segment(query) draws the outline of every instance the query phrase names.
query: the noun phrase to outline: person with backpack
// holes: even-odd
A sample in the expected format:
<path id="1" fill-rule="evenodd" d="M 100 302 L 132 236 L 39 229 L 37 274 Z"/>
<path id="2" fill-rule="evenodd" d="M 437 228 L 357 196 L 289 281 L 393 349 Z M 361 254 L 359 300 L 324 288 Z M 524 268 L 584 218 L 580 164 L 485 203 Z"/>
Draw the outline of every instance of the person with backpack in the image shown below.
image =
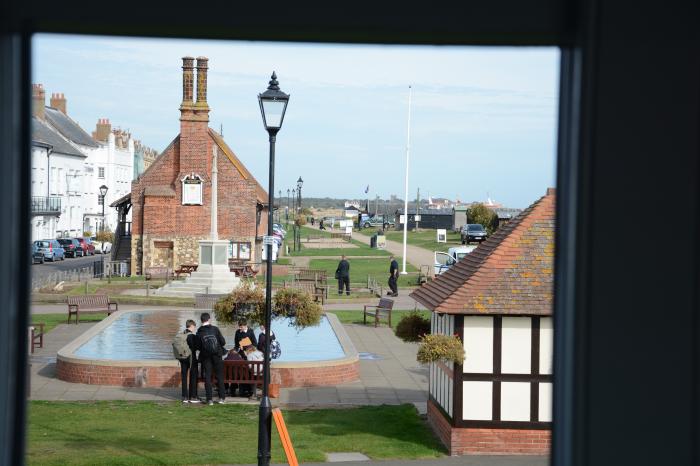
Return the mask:
<path id="1" fill-rule="evenodd" d="M 270 340 L 270 359 L 278 359 L 281 355 L 281 348 L 279 344 L 273 331 L 270 330 L 271 339 Z M 258 341 L 257 348 L 259 351 L 264 353 L 267 334 L 265 326 L 261 323 L 260 328 L 261 331 L 258 337 Z"/>
<path id="2" fill-rule="evenodd" d="M 199 348 L 199 343 L 196 333 L 196 325 L 195 321 L 190 319 L 185 322 L 186 329 L 181 333 L 176 334 L 172 345 L 175 357 L 180 362 L 181 372 L 182 403 L 200 403 L 197 393 L 198 389 L 198 365 L 196 352 Z"/>
<path id="3" fill-rule="evenodd" d="M 200 344 L 200 360 L 205 378 L 205 386 L 206 400 L 208 405 L 213 405 L 212 380 L 212 372 L 216 375 L 219 398 L 218 403 L 225 404 L 225 392 L 223 370 L 223 362 L 222 357 L 226 351 L 224 347 L 226 342 L 218 327 L 210 324 L 210 314 L 205 312 L 201 314 L 200 319 L 202 323 L 197 332 L 197 336 Z"/>

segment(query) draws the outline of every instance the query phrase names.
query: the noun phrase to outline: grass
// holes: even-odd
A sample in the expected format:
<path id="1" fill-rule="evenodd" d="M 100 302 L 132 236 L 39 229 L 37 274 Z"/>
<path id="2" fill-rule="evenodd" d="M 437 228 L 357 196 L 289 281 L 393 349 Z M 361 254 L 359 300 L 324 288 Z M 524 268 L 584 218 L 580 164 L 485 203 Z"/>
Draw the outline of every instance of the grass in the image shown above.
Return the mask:
<path id="1" fill-rule="evenodd" d="M 303 242 L 301 251 L 295 252 L 290 251 L 290 256 L 307 256 L 311 257 L 326 256 L 339 256 L 344 254 L 349 257 L 354 256 L 389 256 L 389 252 L 379 249 L 374 249 L 357 241 L 353 240 L 353 244 L 359 245 L 357 248 L 323 248 L 317 249 L 305 248 Z"/>
<path id="2" fill-rule="evenodd" d="M 350 287 L 366 286 L 368 275 L 376 279 L 378 283 L 387 285 L 384 287 L 388 289 L 387 283 L 389 276 L 389 260 L 367 259 L 360 259 L 354 260 L 349 256 L 348 261 L 350 264 Z M 313 269 L 322 269 L 327 271 L 330 283 L 335 274 L 339 260 L 333 259 L 311 259 L 309 267 Z M 417 269 L 410 264 L 406 264 L 408 275 L 399 275 L 398 286 L 400 287 L 417 286 Z"/>
<path id="3" fill-rule="evenodd" d="M 407 235 L 407 243 L 411 245 L 423 248 L 432 251 L 438 251 L 447 252 L 448 248 L 456 246 L 461 246 L 461 237 L 459 232 L 447 231 L 447 243 L 438 243 L 436 230 L 431 229 L 429 230 L 422 230 L 418 232 L 413 231 L 409 231 Z M 387 240 L 403 243 L 403 231 L 387 230 L 385 234 Z M 368 236 L 373 235 L 378 229 L 362 229 L 361 233 Z"/>
<path id="4" fill-rule="evenodd" d="M 258 405 L 184 406 L 179 403 L 131 402 L 125 401 L 91 402 L 58 402 L 30 401 L 29 408 L 27 463 L 31 465 L 95 465 L 100 464 L 123 465 L 170 464 L 184 465 L 257 463 L 257 447 Z M 283 413 L 299 462 L 325 461 L 325 453 L 353 450 L 361 452 L 373 459 L 412 459 L 441 457 L 446 453 L 412 405 L 390 406 L 386 405 L 348 409 L 290 410 Z M 272 463 L 286 462 L 276 429 L 273 422 L 272 443 Z"/>
<path id="5" fill-rule="evenodd" d="M 336 315 L 342 324 L 363 324 L 363 312 L 359 310 L 345 310 L 337 311 L 333 310 L 328 312 Z M 407 310 L 392 310 L 392 329 L 395 330 L 398 323 L 404 315 L 406 315 L 413 311 Z M 420 310 L 419 312 L 423 317 L 430 318 L 430 311 L 426 310 Z M 385 321 L 380 319 L 380 325 L 385 325 Z M 373 322 L 369 316 L 368 318 L 368 323 Z"/>
<path id="6" fill-rule="evenodd" d="M 67 321 L 67 311 L 64 313 L 34 314 L 31 319 L 32 323 L 37 323 L 44 322 L 45 324 L 44 332 L 48 332 L 53 329 L 59 324 L 66 323 Z M 80 314 L 80 323 L 89 322 L 99 322 L 107 317 L 107 313 L 97 313 L 93 314 Z M 74 322 L 75 317 L 72 315 L 72 322 Z"/>

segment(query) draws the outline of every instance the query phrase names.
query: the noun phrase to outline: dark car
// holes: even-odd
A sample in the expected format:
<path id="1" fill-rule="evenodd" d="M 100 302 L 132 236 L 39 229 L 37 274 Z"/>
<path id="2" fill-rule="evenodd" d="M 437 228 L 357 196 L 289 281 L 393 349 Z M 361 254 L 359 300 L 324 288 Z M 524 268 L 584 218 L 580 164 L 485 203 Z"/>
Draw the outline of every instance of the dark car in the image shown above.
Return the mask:
<path id="1" fill-rule="evenodd" d="M 84 256 L 84 251 L 80 243 L 77 239 L 71 238 L 62 238 L 57 241 L 64 247 L 66 257 L 72 257 L 70 258 L 80 257 Z"/>
<path id="2" fill-rule="evenodd" d="M 44 254 L 43 252 L 39 250 L 39 247 L 36 242 L 32 242 L 32 264 L 37 263 L 43 264 L 45 260 Z"/>
<path id="3" fill-rule="evenodd" d="M 79 237 L 77 238 L 73 238 L 78 241 L 83 251 L 83 255 L 95 255 L 95 246 L 94 246 L 89 238 Z"/>
<path id="4" fill-rule="evenodd" d="M 467 224 L 462 227 L 461 232 L 461 240 L 462 244 L 468 244 L 472 241 L 476 241 L 480 243 L 485 240 L 488 236 L 488 235 L 482 224 Z"/>
<path id="5" fill-rule="evenodd" d="M 38 240 L 33 243 L 37 246 L 39 252 L 43 255 L 45 260 L 48 260 L 52 262 L 56 261 L 56 259 L 63 260 L 65 259 L 65 250 L 57 240 L 53 239 L 48 239 L 44 240 Z"/>

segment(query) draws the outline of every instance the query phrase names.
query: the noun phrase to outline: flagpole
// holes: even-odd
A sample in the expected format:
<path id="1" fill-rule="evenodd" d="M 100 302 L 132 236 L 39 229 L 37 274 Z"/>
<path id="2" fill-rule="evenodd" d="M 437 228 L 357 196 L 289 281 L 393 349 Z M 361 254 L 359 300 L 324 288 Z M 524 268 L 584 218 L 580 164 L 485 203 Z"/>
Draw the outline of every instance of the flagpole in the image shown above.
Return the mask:
<path id="1" fill-rule="evenodd" d="M 408 109 L 407 132 L 406 155 L 405 186 L 404 207 L 403 241 L 403 247 L 402 270 L 401 274 L 407 274 L 406 267 L 407 245 L 407 235 L 408 213 L 408 191 L 409 169 L 410 139 L 411 104 L 412 89 L 410 85 L 409 88 Z"/>

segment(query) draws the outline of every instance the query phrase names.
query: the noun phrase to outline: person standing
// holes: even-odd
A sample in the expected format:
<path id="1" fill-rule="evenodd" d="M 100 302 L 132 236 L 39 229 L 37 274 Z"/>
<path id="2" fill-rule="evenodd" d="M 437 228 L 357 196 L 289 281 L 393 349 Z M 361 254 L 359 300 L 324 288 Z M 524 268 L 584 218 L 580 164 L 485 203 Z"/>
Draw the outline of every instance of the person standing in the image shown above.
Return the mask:
<path id="1" fill-rule="evenodd" d="M 226 342 L 218 327 L 210 324 L 210 313 L 202 313 L 200 319 L 202 323 L 197 332 L 200 344 L 200 360 L 205 378 L 205 386 L 206 400 L 208 405 L 213 405 L 212 374 L 215 373 L 219 397 L 218 404 L 224 404 L 225 400 L 225 392 L 223 370 L 223 362 L 222 357 L 225 352 L 224 346 Z"/>
<path id="2" fill-rule="evenodd" d="M 235 333 L 234 338 L 234 348 L 241 356 L 245 358 L 244 353 L 244 348 L 242 347 L 240 342 L 245 338 L 249 338 L 253 345 L 256 345 L 256 339 L 254 331 L 247 326 L 247 321 L 243 319 L 238 321 L 238 328 Z"/>
<path id="3" fill-rule="evenodd" d="M 325 230 L 324 224 L 324 220 L 322 218 L 319 223 L 319 230 Z"/>
<path id="4" fill-rule="evenodd" d="M 389 271 L 390 275 L 388 282 L 391 291 L 388 291 L 387 294 L 394 297 L 398 296 L 398 290 L 397 283 L 399 272 L 399 268 L 398 263 L 393 255 L 389 258 L 391 259 L 390 267 Z"/>
<path id="5" fill-rule="evenodd" d="M 342 255 L 336 271 L 335 276 L 338 281 L 338 295 L 342 295 L 343 291 L 344 287 L 348 296 L 350 295 L 350 274 L 349 276 L 350 264 L 346 259 L 346 255 Z"/>
<path id="6" fill-rule="evenodd" d="M 190 319 L 186 321 L 186 328 L 183 333 L 190 355 L 184 359 L 179 359 L 181 370 L 181 379 L 182 403 L 200 403 L 197 393 L 198 383 L 198 364 L 196 352 L 199 348 L 199 342 L 196 333 L 196 325 L 195 321 Z M 174 346 L 178 345 L 174 343 Z"/>

